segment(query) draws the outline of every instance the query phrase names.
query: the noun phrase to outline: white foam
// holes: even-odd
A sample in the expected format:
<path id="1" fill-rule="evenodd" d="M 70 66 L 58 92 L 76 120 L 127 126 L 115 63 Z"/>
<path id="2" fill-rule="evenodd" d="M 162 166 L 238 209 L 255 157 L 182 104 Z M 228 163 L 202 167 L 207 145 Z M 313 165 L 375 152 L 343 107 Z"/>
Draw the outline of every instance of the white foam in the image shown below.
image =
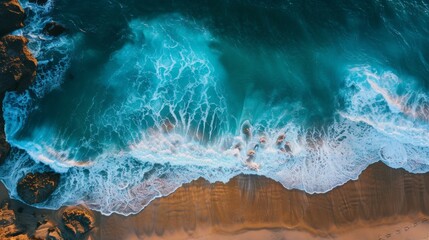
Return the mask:
<path id="1" fill-rule="evenodd" d="M 266 133 L 267 142 L 264 148 L 258 149 L 253 163 L 260 165 L 258 171 L 251 170 L 246 163 L 246 154 L 260 138 L 255 134 L 246 144 L 244 140 L 237 140 L 243 143 L 242 150 L 236 150 L 234 144 L 225 149 L 224 143 L 213 144 L 208 146 L 184 137 L 180 134 L 155 132 L 147 136 L 140 142 L 131 146 L 128 151 L 111 152 L 99 155 L 91 166 L 70 166 L 63 174 L 59 190 L 47 203 L 37 205 L 41 207 L 58 208 L 66 204 L 74 204 L 82 202 L 107 215 L 115 212 L 126 215 L 136 213 L 157 197 L 168 195 L 183 184 L 202 177 L 212 182 L 220 181 L 225 182 L 239 173 L 264 175 L 278 181 L 288 188 L 298 188 L 311 193 L 328 191 L 334 187 L 356 177 L 369 164 L 377 160 L 370 157 L 379 155 L 372 147 L 371 130 L 354 123 L 349 124 L 342 122 L 334 125 L 324 134 L 315 132 L 307 133 L 291 124 L 280 130 Z M 5 171 L 15 168 L 23 161 L 32 162 L 34 169 L 28 167 L 25 171 L 33 171 L 41 166 L 31 161 L 27 154 L 14 153 L 14 157 L 0 170 Z M 286 153 L 278 149 L 277 136 L 287 132 L 285 140 L 291 142 L 292 154 Z M 6 183 L 12 189 L 16 182 L 11 181 Z M 230 151 L 235 151 L 235 157 Z"/>
<path id="2" fill-rule="evenodd" d="M 351 69 L 350 74 L 346 81 L 347 88 L 344 92 L 346 103 L 346 110 L 340 114 L 353 122 L 363 122 L 372 127 L 383 136 L 388 138 L 390 141 L 383 145 L 376 141 L 374 145 L 380 149 L 380 154 L 384 162 L 390 166 L 397 168 L 403 167 L 410 171 L 422 171 L 422 166 L 425 170 L 429 161 L 425 158 L 429 149 L 429 130 L 428 111 L 429 97 L 425 93 L 414 90 L 418 89 L 410 78 L 404 81 L 391 71 L 383 71 L 379 72 L 369 66 L 359 66 Z M 417 168 L 416 162 L 423 165 Z M 409 155 L 408 152 L 413 152 L 413 155 Z"/>
<path id="3" fill-rule="evenodd" d="M 99 147 L 103 150 L 90 158 L 83 158 L 74 149 L 93 144 L 92 140 L 82 139 L 78 143 L 64 139 L 50 126 L 40 126 L 34 130 L 32 139 L 14 139 L 15 134 L 25 125 L 25 120 L 30 111 L 34 110 L 33 98 L 39 98 L 61 85 L 63 74 L 68 65 L 67 51 L 76 39 L 63 37 L 56 40 L 41 36 L 36 27 L 30 26 L 22 31 L 38 44 L 31 45 L 32 49 L 41 60 L 42 71 L 31 90 L 35 97 L 28 92 L 23 94 L 9 93 L 4 102 L 4 114 L 6 122 L 6 133 L 12 145 L 25 150 L 13 149 L 9 159 L 0 168 L 0 172 L 11 173 L 1 177 L 13 197 L 17 198 L 16 183 L 26 173 L 36 171 L 48 171 L 46 164 L 62 174 L 59 187 L 48 201 L 35 206 L 54 209 L 66 205 L 83 203 L 106 215 L 116 213 L 127 215 L 139 212 L 155 198 L 170 194 L 183 184 L 202 177 L 212 182 L 220 181 L 224 182 L 241 173 L 263 175 L 278 181 L 287 188 L 296 188 L 311 193 L 325 192 L 358 176 L 369 164 L 381 160 L 393 167 L 402 167 L 414 172 L 428 171 L 428 132 L 425 110 L 416 103 L 426 102 L 426 94 L 413 92 L 408 96 L 399 96 L 396 92 L 402 81 L 391 72 L 378 73 L 367 66 L 352 68 L 342 95 L 346 100 L 346 108 L 333 124 L 322 130 L 304 129 L 292 120 L 285 124 L 287 113 L 280 105 L 251 112 L 258 102 L 249 98 L 244 105 L 249 111 L 238 118 L 239 126 L 244 122 L 251 133 L 243 135 L 240 128 L 232 132 L 228 123 L 233 117 L 228 115 L 228 111 L 220 84 L 224 74 L 217 55 L 210 48 L 210 43 L 215 40 L 208 31 L 194 22 L 177 15 L 167 15 L 150 21 L 134 20 L 129 23 L 133 34 L 133 39 L 112 55 L 100 79 L 105 86 L 112 89 L 124 101 L 113 104 L 98 115 L 89 116 L 88 135 L 97 138 L 103 131 L 121 136 L 125 146 L 121 148 L 113 147 L 111 135 L 100 137 Z M 58 68 L 47 67 L 52 60 L 44 57 L 53 45 L 58 51 Z M 44 9 L 40 9 L 40 19 L 34 22 L 40 26 L 49 20 Z M 95 110 L 97 102 L 93 100 L 88 112 Z M 290 152 L 285 149 L 285 143 L 289 142 Z M 248 166 L 258 166 L 256 172 Z M 285 133 L 285 140 L 277 138 Z M 249 151 L 255 151 L 250 159 Z"/>

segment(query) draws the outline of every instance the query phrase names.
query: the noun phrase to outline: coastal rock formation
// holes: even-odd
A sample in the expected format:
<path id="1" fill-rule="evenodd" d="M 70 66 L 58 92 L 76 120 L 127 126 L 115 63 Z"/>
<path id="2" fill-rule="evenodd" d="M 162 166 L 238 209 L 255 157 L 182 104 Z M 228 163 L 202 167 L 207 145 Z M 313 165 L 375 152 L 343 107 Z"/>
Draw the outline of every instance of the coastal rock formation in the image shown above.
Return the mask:
<path id="1" fill-rule="evenodd" d="M 55 191 L 58 185 L 60 178 L 60 174 L 52 172 L 46 172 L 42 173 L 29 173 L 19 180 L 17 187 L 17 191 L 20 198 L 26 203 L 31 204 L 43 202 L 48 199 L 51 194 Z"/>
<path id="2" fill-rule="evenodd" d="M 92 229 L 94 228 L 94 220 L 92 216 L 90 215 L 89 211 L 79 208 L 70 208 L 65 210 L 62 214 L 62 219 L 65 229 L 66 229 L 72 233 L 75 237 L 79 238 L 81 237 Z"/>
<path id="3" fill-rule="evenodd" d="M 0 38 L 0 92 L 3 93 L 6 91 L 23 91 L 30 85 L 36 76 L 37 60 L 32 55 L 27 47 L 28 40 L 21 36 L 12 36 L 11 35 Z"/>
<path id="4" fill-rule="evenodd" d="M 27 39 L 21 36 L 13 36 L 9 35 L 0 38 L 0 96 L 1 102 L 6 91 L 23 91 L 30 85 L 35 78 L 36 75 L 37 61 L 32 55 L 26 45 L 28 41 Z M 4 121 L 2 112 L 0 109 L 0 164 L 4 161 L 10 150 L 10 146 L 6 141 L 4 130 Z M 2 8 L 0 7 L 0 11 L 5 11 Z"/>
<path id="5" fill-rule="evenodd" d="M 25 15 L 23 10 L 17 0 L 0 0 L 0 36 L 6 35 L 7 34 L 11 32 L 24 26 Z"/>
<path id="6" fill-rule="evenodd" d="M 4 239 L 4 240 L 8 239 L 21 240 L 25 240 L 29 239 L 22 229 L 21 229 L 16 225 L 16 221 L 15 214 L 13 210 L 9 209 L 9 205 L 8 202 L 3 202 L 0 207 L 0 239 Z"/>
<path id="7" fill-rule="evenodd" d="M 0 105 L 2 102 L 6 91 L 23 91 L 29 86 L 36 76 L 37 61 L 32 55 L 26 45 L 27 45 L 28 40 L 21 36 L 3 36 L 15 30 L 24 26 L 25 15 L 24 11 L 17 0 L 0 0 L 0 83 Z M 7 142 L 4 130 L 4 124 L 3 113 L 0 106 L 0 164 L 5 160 L 10 150 L 10 146 Z"/>
<path id="8" fill-rule="evenodd" d="M 50 221 L 46 221 L 39 225 L 38 227 L 35 231 L 34 238 L 37 239 L 43 239 L 56 240 L 60 240 L 64 239 L 62 236 L 60 229 L 57 227 L 56 227 L 54 223 Z"/>
<path id="9" fill-rule="evenodd" d="M 66 31 L 66 28 L 60 24 L 56 22 L 50 22 L 46 24 L 43 30 L 45 34 L 56 37 L 60 35 Z"/>

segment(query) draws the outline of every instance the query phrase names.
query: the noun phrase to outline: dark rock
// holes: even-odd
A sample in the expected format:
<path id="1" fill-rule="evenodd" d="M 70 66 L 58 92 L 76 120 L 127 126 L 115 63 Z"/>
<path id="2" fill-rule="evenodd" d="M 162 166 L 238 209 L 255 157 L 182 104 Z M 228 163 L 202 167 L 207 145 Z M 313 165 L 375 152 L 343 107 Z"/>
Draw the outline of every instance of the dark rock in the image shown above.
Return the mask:
<path id="1" fill-rule="evenodd" d="M 31 54 L 26 46 L 28 41 L 25 37 L 11 36 L 4 36 L 4 35 L 24 26 L 25 15 L 23 10 L 18 1 L 19 0 L 0 0 L 0 104 L 1 106 L 5 91 L 17 90 L 21 91 L 27 88 L 34 79 L 36 74 L 37 61 Z M 10 145 L 7 143 L 4 131 L 4 121 L 2 111 L 0 111 L 0 164 L 2 164 L 10 151 Z"/>
<path id="2" fill-rule="evenodd" d="M 13 90 L 22 91 L 27 89 L 34 79 L 36 75 L 37 61 L 30 52 L 26 45 L 28 41 L 26 38 L 19 36 L 5 36 L 0 38 L 0 105 L 6 91 L 15 91 Z M 6 138 L 4 130 L 4 123 L 3 114 L 0 106 L 0 165 L 5 159 L 10 151 L 10 145 L 6 142 Z"/>
<path id="3" fill-rule="evenodd" d="M 53 222 L 49 221 L 45 221 L 45 222 L 39 225 L 35 231 L 34 234 L 33 238 L 36 239 L 58 240 L 60 240 L 64 239 L 60 230 Z"/>
<path id="4" fill-rule="evenodd" d="M 48 0 L 29 0 L 30 3 L 35 3 L 41 5 L 45 5 L 46 4 Z"/>
<path id="5" fill-rule="evenodd" d="M 16 222 L 15 212 L 9 208 L 9 204 L 6 202 L 2 202 L 0 208 L 0 239 L 22 240 L 26 240 L 30 238 L 25 234 L 22 228 L 17 225 Z"/>
<path id="6" fill-rule="evenodd" d="M 55 22 L 50 22 L 46 24 L 43 30 L 45 34 L 55 37 L 60 35 L 66 31 L 66 28 L 60 24 Z"/>
<path id="7" fill-rule="evenodd" d="M 22 91 L 28 88 L 28 87 L 36 77 L 37 60 L 32 55 L 27 47 L 28 40 L 21 36 L 12 36 L 11 35 L 0 38 L 0 95 L 7 91 Z"/>
<path id="8" fill-rule="evenodd" d="M 10 146 L 8 142 L 7 143 L 6 138 L 4 130 L 4 121 L 2 107 L 0 107 L 0 165 L 3 163 L 10 151 Z M 0 95 L 0 105 L 2 102 L 2 100 L 4 96 L 4 93 Z"/>
<path id="9" fill-rule="evenodd" d="M 47 200 L 50 196 L 56 189 L 58 185 L 60 178 L 60 174 L 52 172 L 46 172 L 42 173 L 29 173 L 19 180 L 17 187 L 17 192 L 20 198 L 26 203 L 31 204 L 43 202 Z"/>
<path id="10" fill-rule="evenodd" d="M 24 24 L 25 16 L 24 11 L 17 0 L 0 0 L 0 36 L 3 36 L 11 32 L 24 26 Z"/>
<path id="11" fill-rule="evenodd" d="M 72 233 L 75 237 L 80 238 L 80 237 L 94 228 L 94 219 L 88 210 L 83 209 L 79 208 L 70 208 L 65 210 L 62 214 L 62 220 L 64 225 L 66 229 Z"/>

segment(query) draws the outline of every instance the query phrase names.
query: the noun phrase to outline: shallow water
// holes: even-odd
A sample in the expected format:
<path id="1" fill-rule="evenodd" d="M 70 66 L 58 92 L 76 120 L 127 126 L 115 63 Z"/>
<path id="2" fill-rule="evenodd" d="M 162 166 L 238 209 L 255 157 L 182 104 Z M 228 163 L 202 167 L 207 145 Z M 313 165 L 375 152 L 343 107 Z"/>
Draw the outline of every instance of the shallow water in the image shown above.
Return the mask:
<path id="1" fill-rule="evenodd" d="M 357 177 L 369 164 L 380 160 L 395 168 L 404 168 L 413 173 L 429 171 L 429 95 L 428 33 L 429 7 L 426 1 L 362 1 L 358 3 L 347 3 L 340 1 L 206 1 L 113 1 L 78 4 L 74 1 L 50 2 L 45 8 L 22 1 L 29 16 L 27 27 L 17 32 L 30 38 L 30 47 L 40 62 L 38 78 L 30 91 L 23 94 L 9 93 L 4 102 L 7 139 L 15 148 L 2 170 L 12 174 L 1 177 L 15 198 L 16 181 L 27 172 L 46 169 L 45 163 L 63 175 L 59 189 L 52 198 L 38 207 L 57 208 L 63 205 L 83 202 L 104 214 L 118 213 L 126 215 L 138 212 L 154 198 L 167 195 L 184 183 L 202 177 L 212 182 L 225 181 L 240 173 L 264 175 L 282 183 L 286 188 L 297 188 L 311 193 L 324 192 Z M 58 38 L 45 37 L 41 31 L 43 25 L 52 19 L 67 26 L 68 33 Z M 284 134 L 286 139 L 278 142 L 278 137 Z"/>

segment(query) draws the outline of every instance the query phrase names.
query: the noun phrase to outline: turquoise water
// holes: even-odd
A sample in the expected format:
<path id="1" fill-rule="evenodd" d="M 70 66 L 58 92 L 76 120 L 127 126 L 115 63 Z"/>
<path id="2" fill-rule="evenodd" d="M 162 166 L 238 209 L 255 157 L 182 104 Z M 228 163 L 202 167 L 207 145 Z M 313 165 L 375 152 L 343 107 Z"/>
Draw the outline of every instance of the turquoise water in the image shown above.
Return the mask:
<path id="1" fill-rule="evenodd" d="M 429 7 L 425 1 L 362 1 L 358 3 L 339 1 L 206 1 L 114 1 L 77 4 L 73 1 L 50 2 L 46 8 L 23 2 L 30 17 L 26 28 L 17 32 L 30 38 L 30 47 L 40 62 L 38 78 L 30 90 L 24 94 L 9 93 L 4 103 L 7 139 L 15 149 L 1 170 L 12 174 L 0 177 L 16 198 L 16 181 L 28 171 L 45 171 L 48 166 L 63 175 L 59 188 L 49 200 L 37 207 L 56 208 L 66 204 L 84 203 L 106 215 L 115 212 L 126 215 L 139 212 L 154 198 L 167 195 L 185 183 L 203 177 L 212 182 L 225 181 L 240 173 L 264 175 L 282 183 L 287 188 L 297 188 L 311 193 L 324 192 L 357 177 L 371 162 L 382 161 L 394 168 L 402 168 L 415 173 L 429 171 L 429 95 L 428 33 Z M 51 19 L 67 26 L 68 33 L 58 38 L 43 36 L 40 27 Z"/>

